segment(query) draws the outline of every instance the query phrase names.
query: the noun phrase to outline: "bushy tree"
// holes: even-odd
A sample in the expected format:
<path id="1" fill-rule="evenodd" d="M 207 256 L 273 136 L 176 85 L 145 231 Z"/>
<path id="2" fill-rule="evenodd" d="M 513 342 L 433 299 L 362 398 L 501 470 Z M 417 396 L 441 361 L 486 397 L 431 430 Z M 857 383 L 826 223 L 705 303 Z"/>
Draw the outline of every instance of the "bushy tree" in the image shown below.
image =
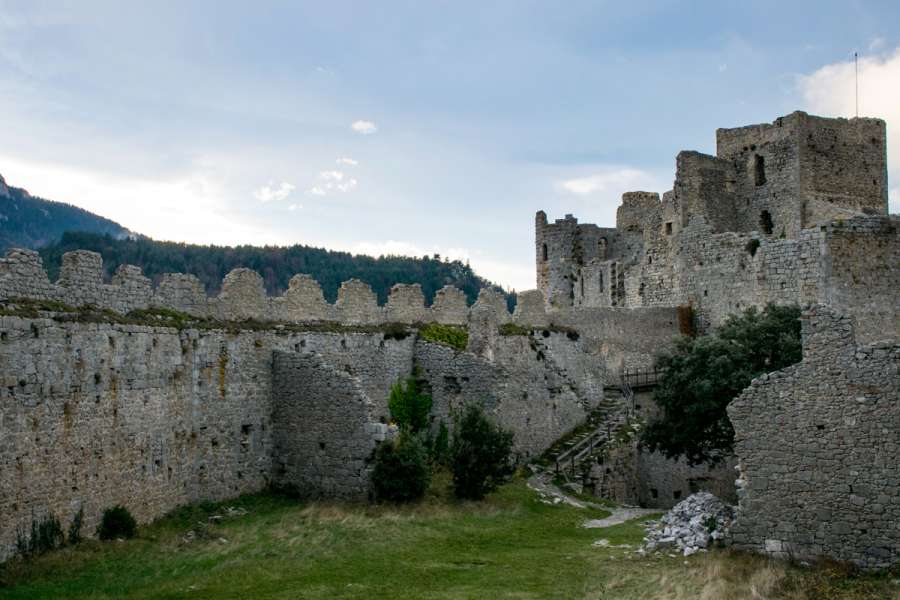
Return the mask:
<path id="1" fill-rule="evenodd" d="M 422 498 L 430 482 L 430 471 L 427 459 L 427 451 L 419 435 L 403 432 L 396 440 L 383 442 L 376 450 L 374 469 L 371 476 L 373 496 L 376 501 L 407 502 Z"/>
<path id="2" fill-rule="evenodd" d="M 429 426 L 429 416 L 432 405 L 432 399 L 430 395 L 426 394 L 420 389 L 415 377 L 411 376 L 394 384 L 391 389 L 388 401 L 388 406 L 393 420 L 401 430 L 409 433 L 416 434 L 424 431 Z"/>
<path id="3" fill-rule="evenodd" d="M 479 500 L 495 489 L 514 471 L 511 461 L 513 434 L 488 419 L 478 404 L 468 404 L 455 422 L 450 450 L 450 465 L 453 476 L 454 493 L 458 498 Z"/>
<path id="4" fill-rule="evenodd" d="M 713 335 L 680 339 L 672 352 L 658 356 L 657 367 L 665 372 L 654 396 L 662 416 L 649 424 L 642 436 L 642 443 L 651 450 L 660 451 L 670 458 L 685 456 L 689 463 L 716 462 L 733 450 L 734 430 L 727 416 L 726 407 L 756 376 L 784 368 L 801 360 L 799 308 L 795 306 L 782 307 L 770 305 L 760 312 L 752 308 L 737 316 L 732 316 Z"/>

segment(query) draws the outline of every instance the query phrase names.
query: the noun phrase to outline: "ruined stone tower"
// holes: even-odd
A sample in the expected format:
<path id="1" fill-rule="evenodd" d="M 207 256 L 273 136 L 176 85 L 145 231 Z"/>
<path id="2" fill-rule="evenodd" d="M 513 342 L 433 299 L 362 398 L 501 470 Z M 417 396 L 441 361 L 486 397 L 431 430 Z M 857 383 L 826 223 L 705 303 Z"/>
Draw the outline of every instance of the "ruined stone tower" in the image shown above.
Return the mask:
<path id="1" fill-rule="evenodd" d="M 570 214 L 549 224 L 545 212 L 537 212 L 535 227 L 537 283 L 549 308 L 586 307 L 695 306 L 705 323 L 715 323 L 749 306 L 775 302 L 819 301 L 828 293 L 821 285 L 822 266 L 811 257 L 819 255 L 812 229 L 834 221 L 887 215 L 886 128 L 883 120 L 866 118 L 823 118 L 796 111 L 771 123 L 717 130 L 717 156 L 685 150 L 677 155 L 674 188 L 664 194 L 631 191 L 623 195 L 615 229 L 580 223 Z M 806 267 L 807 288 L 798 283 Z"/>

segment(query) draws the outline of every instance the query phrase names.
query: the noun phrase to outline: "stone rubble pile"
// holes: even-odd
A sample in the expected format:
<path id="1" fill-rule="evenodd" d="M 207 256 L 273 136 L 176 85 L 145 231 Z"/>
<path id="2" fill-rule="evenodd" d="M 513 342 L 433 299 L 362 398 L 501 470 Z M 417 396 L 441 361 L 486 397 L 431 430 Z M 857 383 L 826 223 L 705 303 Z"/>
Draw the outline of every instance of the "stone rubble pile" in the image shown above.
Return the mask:
<path id="1" fill-rule="evenodd" d="M 692 495 L 676 505 L 658 521 L 647 521 L 647 532 L 640 553 L 651 552 L 669 546 L 676 546 L 686 557 L 710 546 L 714 541 L 724 539 L 735 516 L 735 508 L 725 503 L 709 492 L 701 492 Z"/>

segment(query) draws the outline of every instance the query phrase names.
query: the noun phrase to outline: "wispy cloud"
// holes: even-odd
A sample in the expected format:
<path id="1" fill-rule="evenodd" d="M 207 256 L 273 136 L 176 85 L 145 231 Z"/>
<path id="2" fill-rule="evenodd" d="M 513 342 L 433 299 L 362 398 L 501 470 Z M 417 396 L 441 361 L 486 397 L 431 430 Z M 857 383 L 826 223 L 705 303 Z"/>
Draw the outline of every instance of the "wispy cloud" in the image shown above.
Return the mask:
<path id="1" fill-rule="evenodd" d="M 643 188 L 655 189 L 657 183 L 652 175 L 639 169 L 628 167 L 602 166 L 598 172 L 586 176 L 563 180 L 558 183 L 558 187 L 563 191 L 580 196 L 594 195 L 599 196 L 615 195 L 616 197 L 627 191 L 634 191 Z"/>
<path id="2" fill-rule="evenodd" d="M 900 80 L 900 48 L 879 55 L 859 57 L 859 115 L 883 118 L 888 122 L 887 135 L 889 180 L 896 181 L 900 178 L 900 128 L 890 125 L 900 123 Z M 806 109 L 814 113 L 830 116 L 854 117 L 856 111 L 855 88 L 855 68 L 852 58 L 845 61 L 824 66 L 811 74 L 798 77 L 798 86 L 805 102 Z M 895 187 L 890 196 L 890 208 L 892 212 L 900 212 L 900 195 Z"/>
<path id="3" fill-rule="evenodd" d="M 266 203 L 273 201 L 280 201 L 286 199 L 297 187 L 287 182 L 282 182 L 276 186 L 272 181 L 267 184 L 262 186 L 254 191 L 254 196 L 259 202 Z"/>
<path id="4" fill-rule="evenodd" d="M 351 129 L 356 132 L 366 135 L 373 134 L 378 130 L 376 123 L 366 120 L 356 120 L 351 125 Z"/>
<path id="5" fill-rule="evenodd" d="M 356 178 L 346 175 L 343 171 L 335 170 L 327 170 L 319 173 L 317 181 L 307 192 L 319 196 L 324 196 L 333 192 L 349 192 L 357 186 L 358 182 Z"/>
<path id="6" fill-rule="evenodd" d="M 348 157 L 338 158 L 336 162 L 338 164 L 350 166 L 356 166 L 359 164 L 357 160 Z"/>

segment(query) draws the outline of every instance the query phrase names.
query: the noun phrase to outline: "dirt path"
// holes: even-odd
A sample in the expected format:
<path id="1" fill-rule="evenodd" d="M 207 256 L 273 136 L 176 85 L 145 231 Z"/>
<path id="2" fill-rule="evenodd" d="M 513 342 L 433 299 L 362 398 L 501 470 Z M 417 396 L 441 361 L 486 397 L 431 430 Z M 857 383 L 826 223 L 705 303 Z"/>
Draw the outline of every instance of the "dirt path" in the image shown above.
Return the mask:
<path id="1" fill-rule="evenodd" d="M 645 516 L 651 514 L 663 512 L 658 509 L 648 509 L 633 507 L 611 507 L 578 499 L 568 495 L 553 483 L 550 474 L 544 471 L 537 471 L 528 479 L 528 486 L 538 494 L 543 502 L 550 504 L 557 504 L 564 503 L 577 508 L 592 508 L 612 512 L 609 516 L 602 519 L 595 519 L 587 520 L 581 525 L 586 528 L 602 528 L 609 527 L 623 523 L 629 520 Z"/>

